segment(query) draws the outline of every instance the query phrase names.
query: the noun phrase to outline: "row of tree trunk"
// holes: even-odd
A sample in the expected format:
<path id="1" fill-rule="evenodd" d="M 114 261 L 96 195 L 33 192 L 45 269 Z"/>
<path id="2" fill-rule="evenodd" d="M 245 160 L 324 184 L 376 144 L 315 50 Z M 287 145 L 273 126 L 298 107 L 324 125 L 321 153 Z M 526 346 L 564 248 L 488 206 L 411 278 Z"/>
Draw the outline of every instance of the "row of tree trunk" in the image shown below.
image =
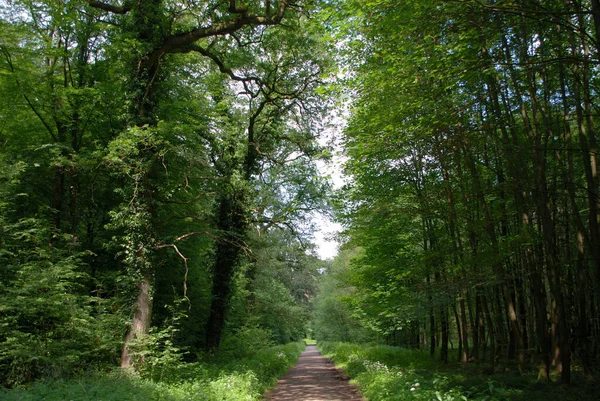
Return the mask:
<path id="1" fill-rule="evenodd" d="M 436 256 L 428 259 L 426 313 L 413 328 L 409 343 L 429 346 L 432 353 L 439 351 L 442 360 L 449 361 L 448 341 L 455 342 L 461 362 L 512 360 L 521 368 L 532 361 L 539 365 L 539 377 L 546 381 L 554 369 L 563 383 L 570 383 L 572 361 L 577 360 L 588 375 L 600 355 L 600 180 L 598 169 L 597 83 L 600 47 L 600 2 L 595 1 L 531 2 L 526 6 L 499 5 L 494 2 L 470 2 L 459 12 L 450 5 L 451 19 L 433 48 L 422 44 L 429 57 L 447 57 L 459 64 L 460 78 L 445 75 L 431 59 L 424 61 L 438 76 L 430 75 L 432 89 L 422 89 L 431 96 L 444 96 L 435 102 L 428 134 L 413 142 L 410 156 L 402 161 L 421 215 L 424 250 Z M 454 42 L 454 32 L 460 32 L 479 43 Z M 446 45 L 452 53 L 436 53 Z M 456 56 L 460 45 L 464 56 Z"/>

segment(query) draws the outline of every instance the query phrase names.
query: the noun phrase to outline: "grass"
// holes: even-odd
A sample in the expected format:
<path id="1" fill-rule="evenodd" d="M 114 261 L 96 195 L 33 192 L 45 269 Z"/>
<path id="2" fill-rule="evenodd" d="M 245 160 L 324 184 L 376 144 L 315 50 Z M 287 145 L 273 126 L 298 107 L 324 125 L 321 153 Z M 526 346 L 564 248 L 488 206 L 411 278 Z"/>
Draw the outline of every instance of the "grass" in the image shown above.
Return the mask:
<path id="1" fill-rule="evenodd" d="M 224 362 L 180 363 L 161 372 L 158 380 L 154 374 L 150 378 L 130 377 L 119 372 L 65 381 L 57 381 L 37 382 L 26 388 L 19 388 L 8 390 L 0 390 L 0 401 L 58 401 L 71 400 L 110 401 L 114 400 L 127 401 L 252 401 L 260 399 L 265 390 L 273 386 L 279 377 L 286 373 L 295 363 L 305 344 L 300 342 L 281 346 L 271 347 L 256 353 L 251 357 Z"/>
<path id="2" fill-rule="evenodd" d="M 564 386 L 554 383 L 539 383 L 534 372 L 521 375 L 514 370 L 503 369 L 499 371 L 484 365 L 470 364 L 464 367 L 460 364 L 443 364 L 429 356 L 427 352 L 380 345 L 374 345 L 339 343 L 319 343 L 319 348 L 323 354 L 330 358 L 349 375 L 365 397 L 371 401 L 403 401 L 407 400 L 432 401 L 575 401 L 600 401 L 600 387 L 597 383 L 587 379 L 575 372 L 572 386 Z"/>

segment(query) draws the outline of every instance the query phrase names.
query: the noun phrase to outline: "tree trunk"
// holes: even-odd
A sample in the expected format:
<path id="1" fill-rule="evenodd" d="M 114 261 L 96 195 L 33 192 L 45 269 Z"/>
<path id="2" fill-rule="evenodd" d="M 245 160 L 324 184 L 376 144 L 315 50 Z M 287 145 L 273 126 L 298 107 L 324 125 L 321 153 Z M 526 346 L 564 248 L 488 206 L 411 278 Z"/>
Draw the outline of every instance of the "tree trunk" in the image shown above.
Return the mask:
<path id="1" fill-rule="evenodd" d="M 452 305 L 456 326 L 457 328 L 458 346 L 457 360 L 460 361 L 462 360 L 463 347 L 463 343 L 462 332 L 463 328 L 461 326 L 459 315 L 457 310 L 456 303 L 453 303 Z"/>
<path id="2" fill-rule="evenodd" d="M 482 305 L 482 298 L 481 289 L 477 287 L 475 315 L 477 326 L 476 332 L 478 336 L 478 344 L 477 351 L 481 346 L 482 354 L 481 356 L 478 352 L 473 354 L 472 359 L 477 360 L 483 356 L 483 359 L 485 359 L 487 351 L 487 346 L 485 324 Z"/>
<path id="3" fill-rule="evenodd" d="M 487 297 L 484 295 L 482 298 L 482 305 L 483 313 L 485 317 L 487 323 L 490 343 L 490 360 L 492 364 L 495 364 L 497 355 L 496 344 L 496 338 L 497 334 L 496 334 L 492 316 L 491 315 L 488 304 Z"/>
<path id="4" fill-rule="evenodd" d="M 429 349 L 430 356 L 434 356 L 437 345 L 436 342 L 436 330 L 434 310 L 433 305 L 433 301 L 431 293 L 431 290 L 429 290 L 428 300 L 429 302 L 429 321 L 430 325 L 429 330 L 430 328 L 429 337 L 430 338 L 429 345 Z M 430 278 L 428 274 L 427 279 L 428 288 L 430 285 Z"/>
<path id="5" fill-rule="evenodd" d="M 519 321 L 514 299 L 514 295 L 510 289 L 508 282 L 509 278 L 502 261 L 499 260 L 493 263 L 493 268 L 498 278 L 502 280 L 501 286 L 506 308 L 510 331 L 510 343 L 518 352 L 518 359 L 519 369 L 521 369 L 524 358 L 524 351 L 522 334 L 519 327 Z M 480 203 L 481 203 L 485 219 L 485 225 L 496 257 L 500 259 L 499 252 L 499 246 L 493 218 L 489 210 L 488 203 L 484 196 L 479 177 L 479 173 L 471 155 L 467 153 L 466 156 L 467 163 L 472 177 L 475 190 Z"/>
<path id="6" fill-rule="evenodd" d="M 62 225 L 63 202 L 64 192 L 65 174 L 63 166 L 55 166 L 55 171 L 52 206 L 52 212 L 54 215 L 54 226 L 56 230 L 60 230 Z"/>
<path id="7" fill-rule="evenodd" d="M 440 309 L 440 329 L 441 333 L 440 356 L 440 360 L 445 363 L 448 363 L 448 350 L 449 336 L 448 313 L 446 305 L 442 305 Z"/>
<path id="8" fill-rule="evenodd" d="M 544 259 L 546 264 L 552 297 L 552 307 L 551 311 L 553 339 L 555 345 L 553 358 L 558 362 L 557 367 L 561 374 L 561 382 L 567 385 L 570 381 L 570 347 L 569 331 L 567 325 L 559 269 L 558 250 L 556 246 L 555 222 L 552 215 L 547 180 L 547 172 L 546 153 L 548 139 L 553 137 L 552 125 L 546 122 L 546 111 L 538 99 L 536 85 L 538 81 L 534 70 L 528 70 L 527 77 L 531 108 L 534 124 L 527 123 L 528 134 L 533 145 L 536 196 L 537 210 L 541 227 L 542 236 L 544 247 Z M 526 51 L 523 45 L 522 56 L 523 61 L 527 60 Z M 526 29 L 523 24 L 522 31 Z M 523 32 L 523 37 L 527 36 Z"/>
<path id="9" fill-rule="evenodd" d="M 591 244 L 590 251 L 596 275 L 596 284 L 600 286 L 600 181 L 597 150 L 596 131 L 595 124 L 593 120 L 592 103 L 593 97 L 590 86 L 590 64 L 589 47 L 586 40 L 582 39 L 583 54 L 584 60 L 581 71 L 578 64 L 573 64 L 574 86 L 574 93 L 578 126 L 578 135 L 583 161 L 586 183 L 586 189 L 588 208 L 589 240 Z M 600 6 L 598 0 L 592 2 L 596 28 L 600 28 Z M 585 22 L 579 16 L 580 36 L 585 39 Z M 596 35 L 599 38 L 600 33 L 596 29 Z M 600 42 L 597 46 L 600 53 Z"/>
<path id="10" fill-rule="evenodd" d="M 501 289 L 499 285 L 494 287 L 494 300 L 493 304 L 495 311 L 496 322 L 495 326 L 497 329 L 497 349 L 496 353 L 499 357 L 505 355 L 507 348 L 507 335 L 505 330 L 506 324 L 504 318 L 506 314 L 502 306 L 502 302 Z"/>
<path id="11" fill-rule="evenodd" d="M 151 255 L 155 242 L 153 221 L 156 216 L 155 197 L 155 189 L 154 184 L 158 173 L 154 164 L 155 150 L 151 148 L 141 150 L 139 157 L 146 157 L 150 159 L 149 167 L 138 177 L 134 179 L 132 194 L 132 198 L 129 202 L 130 208 L 129 213 L 141 215 L 140 219 L 144 219 L 143 228 L 128 227 L 136 243 L 131 244 L 130 252 L 137 254 L 128 267 L 140 273 L 143 277 L 138 286 L 139 290 L 134 308 L 132 321 L 125 338 L 121 358 L 121 368 L 134 368 L 137 363 L 142 362 L 133 360 L 128 349 L 131 341 L 140 336 L 148 333 L 151 325 L 152 309 L 152 292 L 154 288 L 154 272 L 155 266 Z M 128 123 L 133 126 L 142 127 L 146 125 L 153 127 L 157 124 L 156 110 L 157 106 L 156 94 L 161 80 L 158 76 L 159 72 L 159 62 L 149 64 L 145 62 L 146 57 L 141 57 L 133 65 L 129 82 L 129 88 L 135 99 L 130 103 L 129 118 Z M 156 12 L 162 0 L 151 0 L 146 2 L 141 2 L 139 10 L 134 10 L 136 22 L 133 35 L 147 46 L 152 46 L 152 34 L 149 32 L 158 27 L 161 16 Z"/>
<path id="12" fill-rule="evenodd" d="M 463 295 L 459 301 L 461 324 L 462 322 L 462 342 L 463 346 L 461 358 L 461 363 L 468 363 L 469 359 L 469 355 L 468 332 L 468 326 L 466 312 L 465 300 Z"/>
<path id="13" fill-rule="evenodd" d="M 475 296 L 475 312 L 473 312 L 472 303 L 471 301 L 472 297 L 467 298 L 468 303 L 469 317 L 471 332 L 472 340 L 473 338 L 472 344 L 468 358 L 469 361 L 475 361 L 479 359 L 479 323 L 477 317 L 479 311 L 477 310 L 479 306 L 478 304 L 477 296 Z"/>
<path id="14" fill-rule="evenodd" d="M 143 360 L 133 361 L 131 351 L 129 348 L 130 342 L 142 335 L 148 333 L 151 323 L 152 299 L 151 290 L 152 292 L 151 278 L 148 277 L 143 279 L 139 285 L 139 291 L 134 309 L 133 317 L 125 338 L 124 344 L 121 355 L 121 368 L 129 369 L 137 363 L 143 362 Z"/>
<path id="15" fill-rule="evenodd" d="M 526 295 L 523 282 L 519 274 L 516 280 L 516 288 L 517 302 L 519 313 L 520 319 L 520 326 L 522 330 L 523 345 L 525 350 L 529 350 L 530 346 L 529 340 L 527 312 L 526 309 Z"/>
<path id="16" fill-rule="evenodd" d="M 211 352 L 219 347 L 226 318 L 226 314 L 232 290 L 232 281 L 234 270 L 238 262 L 247 226 L 242 199 L 238 196 L 226 195 L 220 201 L 217 225 L 223 237 L 218 239 L 216 247 L 215 262 L 213 277 L 212 294 L 210 313 L 205 329 L 206 337 L 205 348 Z"/>

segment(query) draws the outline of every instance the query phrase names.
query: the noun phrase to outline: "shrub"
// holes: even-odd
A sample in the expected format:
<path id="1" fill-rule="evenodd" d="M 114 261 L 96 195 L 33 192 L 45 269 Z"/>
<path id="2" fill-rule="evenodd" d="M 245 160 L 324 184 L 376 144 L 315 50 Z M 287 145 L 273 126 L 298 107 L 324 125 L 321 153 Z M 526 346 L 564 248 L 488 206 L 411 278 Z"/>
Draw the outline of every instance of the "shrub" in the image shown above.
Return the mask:
<path id="1" fill-rule="evenodd" d="M 482 386 L 465 389 L 457 380 L 449 377 L 444 369 L 429 358 L 426 353 L 416 350 L 409 350 L 390 346 L 341 343 L 320 343 L 319 347 L 323 353 L 330 357 L 351 376 L 364 395 L 371 401 L 405 401 L 409 400 L 428 401 L 501 401 L 509 400 L 512 393 L 492 381 L 483 382 Z"/>
<path id="2" fill-rule="evenodd" d="M 0 237 L 0 386 L 14 386 L 40 378 L 62 378 L 101 364 L 113 364 L 120 339 L 113 335 L 122 331 L 122 322 L 118 316 L 105 313 L 108 301 L 90 296 L 86 285 L 92 280 L 86 272 L 87 267 L 84 261 L 90 252 L 80 252 L 75 249 L 69 250 L 68 245 L 74 242 L 72 236 L 51 230 L 43 220 L 31 218 L 4 225 Z"/>
<path id="3" fill-rule="evenodd" d="M 225 359 L 244 358 L 250 357 L 260 350 L 262 350 L 272 346 L 271 333 L 269 330 L 253 325 L 246 325 L 238 330 L 234 333 L 227 336 L 224 340 L 219 352 Z"/>
<path id="4" fill-rule="evenodd" d="M 125 376 L 117 372 L 111 374 L 68 381 L 35 382 L 29 389 L 0 390 L 0 398 L 4 401 L 35 401 L 39 400 L 52 401 L 75 400 L 112 401 L 112 400 L 133 401 L 159 400 L 164 401 L 258 401 L 266 389 L 270 387 L 293 365 L 304 348 L 303 343 L 293 343 L 285 345 L 273 347 L 256 352 L 253 357 L 208 363 L 182 363 L 165 365 L 161 381 L 155 377 Z"/>

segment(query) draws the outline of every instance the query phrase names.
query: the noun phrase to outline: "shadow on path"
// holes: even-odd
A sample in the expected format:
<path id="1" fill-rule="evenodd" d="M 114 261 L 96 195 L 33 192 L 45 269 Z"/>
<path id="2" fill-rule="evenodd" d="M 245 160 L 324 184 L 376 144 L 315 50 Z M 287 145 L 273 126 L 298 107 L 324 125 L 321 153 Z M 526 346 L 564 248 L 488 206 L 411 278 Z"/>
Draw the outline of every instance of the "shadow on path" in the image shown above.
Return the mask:
<path id="1" fill-rule="evenodd" d="M 301 355 L 298 362 L 277 384 L 275 388 L 265 394 L 265 400 L 270 401 L 331 401 L 364 400 L 360 395 L 357 389 L 347 381 L 348 379 L 341 371 L 337 369 L 331 361 L 321 355 L 315 345 L 308 345 L 306 349 Z"/>

